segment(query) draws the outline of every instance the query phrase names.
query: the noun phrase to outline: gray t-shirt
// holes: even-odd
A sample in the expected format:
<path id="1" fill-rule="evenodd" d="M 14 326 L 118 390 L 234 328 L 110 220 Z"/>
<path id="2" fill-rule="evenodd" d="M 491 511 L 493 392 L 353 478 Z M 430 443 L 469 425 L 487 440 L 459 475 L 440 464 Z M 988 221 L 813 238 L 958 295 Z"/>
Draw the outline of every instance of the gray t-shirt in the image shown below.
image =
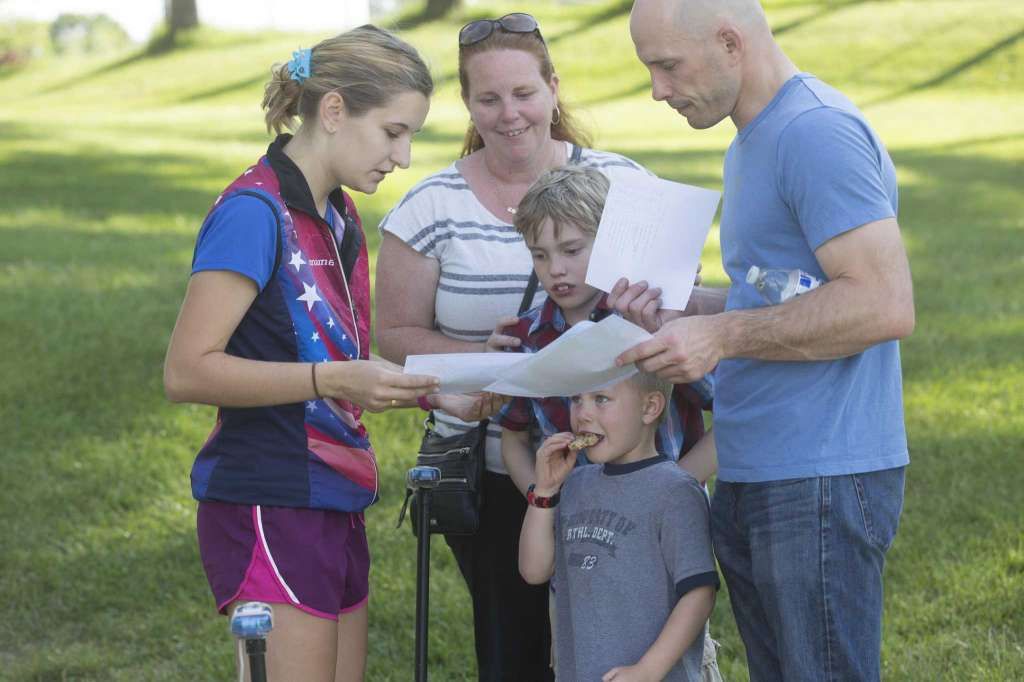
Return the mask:
<path id="1" fill-rule="evenodd" d="M 614 667 L 635 664 L 657 638 L 680 597 L 697 586 L 719 585 L 710 539 L 708 499 L 697 481 L 662 456 L 623 465 L 586 465 L 575 468 L 563 486 L 555 524 L 556 544 L 554 586 L 556 606 L 557 677 L 561 680 L 593 682 Z M 665 680 L 700 682 L 704 638 L 699 634 Z"/>

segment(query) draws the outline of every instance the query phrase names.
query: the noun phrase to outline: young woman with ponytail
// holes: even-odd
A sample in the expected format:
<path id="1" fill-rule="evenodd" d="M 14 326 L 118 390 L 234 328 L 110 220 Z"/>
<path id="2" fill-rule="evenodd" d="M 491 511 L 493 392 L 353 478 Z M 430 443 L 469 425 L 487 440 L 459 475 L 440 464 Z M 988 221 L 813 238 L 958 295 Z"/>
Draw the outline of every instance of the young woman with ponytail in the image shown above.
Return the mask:
<path id="1" fill-rule="evenodd" d="M 404 375 L 400 367 L 370 356 L 370 286 L 367 248 L 359 217 L 345 187 L 372 194 L 391 170 L 409 167 L 411 138 L 424 124 L 434 83 L 418 52 L 389 32 L 365 25 L 296 52 L 289 63 L 275 66 L 263 100 L 267 127 L 279 133 L 264 156 L 243 172 L 215 201 L 199 232 L 187 290 L 169 345 L 165 365 L 165 389 L 170 400 L 218 405 L 217 422 L 191 470 L 201 557 L 220 612 L 228 614 L 242 602 L 253 600 L 274 603 L 274 627 L 268 641 L 267 668 L 273 680 L 360 680 L 366 657 L 369 556 L 362 512 L 377 499 L 378 475 L 373 451 L 360 419 L 362 412 L 415 406 L 439 387 L 435 377 Z M 301 121 L 294 135 L 280 133 L 298 117 Z M 472 413 L 484 400 L 457 403 Z"/>

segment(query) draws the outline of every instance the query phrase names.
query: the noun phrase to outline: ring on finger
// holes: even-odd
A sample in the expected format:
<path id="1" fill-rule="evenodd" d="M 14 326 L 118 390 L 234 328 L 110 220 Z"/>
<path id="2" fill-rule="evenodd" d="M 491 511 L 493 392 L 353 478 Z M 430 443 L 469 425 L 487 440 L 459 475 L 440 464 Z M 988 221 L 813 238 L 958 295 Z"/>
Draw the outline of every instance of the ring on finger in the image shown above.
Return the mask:
<path id="1" fill-rule="evenodd" d="M 390 404 L 391 407 L 393 408 L 397 407 L 398 403 L 397 399 L 391 399 Z"/>

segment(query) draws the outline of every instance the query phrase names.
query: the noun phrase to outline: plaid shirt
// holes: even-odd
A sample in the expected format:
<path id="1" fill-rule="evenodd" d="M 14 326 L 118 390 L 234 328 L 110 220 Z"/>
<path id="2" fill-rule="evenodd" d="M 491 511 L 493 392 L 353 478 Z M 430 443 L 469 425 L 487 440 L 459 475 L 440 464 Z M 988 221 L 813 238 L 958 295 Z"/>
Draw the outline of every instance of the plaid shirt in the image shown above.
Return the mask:
<path id="1" fill-rule="evenodd" d="M 711 410 L 713 397 L 713 382 L 709 375 L 695 383 L 675 385 L 665 417 L 658 429 L 656 443 L 657 451 L 675 461 L 694 446 L 705 432 L 702 409 Z M 515 431 L 525 431 L 534 423 L 538 424 L 545 438 L 559 432 L 571 431 L 570 420 L 570 399 L 566 397 L 538 398 L 515 398 L 503 407 L 495 419 L 503 428 Z M 521 340 L 518 352 L 534 353 L 542 349 L 562 335 L 569 327 L 559 307 L 549 299 L 521 315 L 516 324 L 505 328 L 504 332 Z M 606 296 L 602 296 L 590 315 L 590 321 L 598 322 L 614 312 L 607 305 Z"/>

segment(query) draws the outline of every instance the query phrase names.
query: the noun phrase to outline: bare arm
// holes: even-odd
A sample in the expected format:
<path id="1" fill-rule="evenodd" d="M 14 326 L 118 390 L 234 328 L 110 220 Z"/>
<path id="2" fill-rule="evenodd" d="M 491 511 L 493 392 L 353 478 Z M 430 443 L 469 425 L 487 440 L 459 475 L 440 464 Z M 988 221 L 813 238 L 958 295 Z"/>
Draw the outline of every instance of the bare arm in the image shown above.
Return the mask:
<path id="1" fill-rule="evenodd" d="M 710 477 L 717 473 L 717 452 L 711 428 L 705 434 L 678 462 L 678 466 L 689 473 L 701 484 L 705 484 Z"/>
<path id="2" fill-rule="evenodd" d="M 896 221 L 890 218 L 865 225 L 831 239 L 816 250 L 816 257 L 830 280 L 813 291 L 780 305 L 747 310 L 735 310 L 717 315 L 680 318 L 667 323 L 655 334 L 655 338 L 633 348 L 619 357 L 621 363 L 638 361 L 641 367 L 677 382 L 692 381 L 710 371 L 722 358 L 745 357 L 777 361 L 800 361 L 833 359 L 856 354 L 877 343 L 905 337 L 912 332 L 915 322 L 912 288 L 909 266 Z"/>
<path id="3" fill-rule="evenodd" d="M 662 680 L 698 636 L 702 636 L 704 628 L 713 608 L 715 600 L 714 588 L 710 586 L 700 586 L 686 593 L 676 604 L 656 640 L 635 665 L 615 668 L 611 670 L 602 677 L 602 682 L 628 682 L 634 680 Z"/>
<path id="4" fill-rule="evenodd" d="M 527 510 L 521 532 L 519 551 L 519 570 L 524 580 L 531 584 L 540 584 L 550 579 L 554 571 L 555 542 L 554 527 L 556 508 L 543 509 L 530 505 Z M 548 438 L 537 452 L 536 465 L 536 484 L 535 493 L 540 496 L 549 497 L 557 493 L 575 465 L 577 453 L 568 450 L 568 445 L 573 437 L 571 433 L 558 433 Z"/>
<path id="5" fill-rule="evenodd" d="M 556 508 L 545 509 L 529 506 L 522 526 L 519 547 L 519 570 L 522 577 L 528 584 L 542 584 L 550 579 L 554 572 L 554 557 L 555 549 L 554 526 Z M 546 496 L 555 493 L 545 491 Z"/>
<path id="6" fill-rule="evenodd" d="M 248 278 L 231 271 L 203 271 L 192 276 L 169 344 L 164 367 L 165 392 L 170 400 L 233 407 L 248 407 L 294 403 L 315 398 L 311 363 L 257 361 L 234 356 L 224 352 L 228 341 L 257 294 L 256 284 Z M 414 405 L 417 397 L 437 390 L 437 378 L 402 374 L 381 363 L 369 361 L 318 362 L 317 381 L 321 395 L 353 402 L 371 410 Z"/>
<path id="7" fill-rule="evenodd" d="M 501 453 L 505 467 L 517 488 L 525 497 L 528 486 L 535 482 L 535 466 L 533 454 L 530 445 L 529 430 L 517 431 L 502 428 Z"/>
<path id="8" fill-rule="evenodd" d="M 435 328 L 434 310 L 436 294 L 440 276 L 440 265 L 436 259 L 421 255 L 393 234 L 385 232 L 378 255 L 376 273 L 376 339 L 382 356 L 399 364 L 404 364 L 407 355 L 418 354 L 466 352 L 482 352 L 487 349 L 484 343 L 460 341 L 446 336 Z"/>
<path id="9" fill-rule="evenodd" d="M 912 284 L 908 261 L 895 218 L 866 225 L 833 238 L 821 246 L 814 254 L 830 280 L 825 285 L 784 305 L 731 313 L 725 318 L 724 344 L 726 357 L 753 357 L 770 360 L 813 360 L 832 359 L 856 354 L 875 344 L 909 335 L 915 324 Z"/>

